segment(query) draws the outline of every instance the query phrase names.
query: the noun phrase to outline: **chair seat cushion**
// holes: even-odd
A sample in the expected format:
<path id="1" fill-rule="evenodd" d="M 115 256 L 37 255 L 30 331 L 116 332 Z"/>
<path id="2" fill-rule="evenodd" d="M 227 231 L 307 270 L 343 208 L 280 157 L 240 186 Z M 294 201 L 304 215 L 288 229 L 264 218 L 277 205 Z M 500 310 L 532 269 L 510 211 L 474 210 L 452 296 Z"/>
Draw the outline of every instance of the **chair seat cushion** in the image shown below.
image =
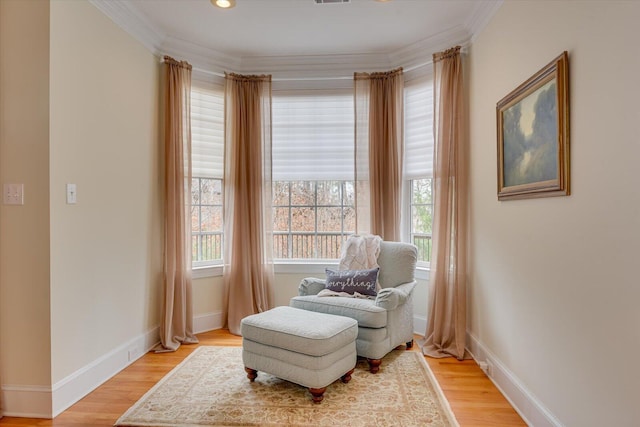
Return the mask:
<path id="1" fill-rule="evenodd" d="M 312 295 L 300 296 L 293 297 L 290 301 L 290 306 L 297 308 L 315 312 L 330 314 L 348 317 L 357 320 L 358 327 L 379 328 L 383 328 L 387 326 L 387 311 L 380 307 L 376 306 L 374 300 L 366 299 L 342 297 L 321 297 Z"/>

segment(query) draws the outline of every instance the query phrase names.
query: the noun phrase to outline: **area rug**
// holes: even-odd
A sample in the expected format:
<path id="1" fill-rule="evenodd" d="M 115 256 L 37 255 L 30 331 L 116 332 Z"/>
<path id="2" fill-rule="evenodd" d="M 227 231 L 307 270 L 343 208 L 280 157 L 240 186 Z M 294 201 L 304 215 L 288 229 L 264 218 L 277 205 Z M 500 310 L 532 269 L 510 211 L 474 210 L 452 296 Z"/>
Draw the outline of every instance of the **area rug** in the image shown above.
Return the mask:
<path id="1" fill-rule="evenodd" d="M 383 359 L 380 371 L 376 375 L 369 373 L 366 360 L 359 360 L 350 382 L 344 384 L 339 380 L 328 386 L 321 403 L 314 405 L 306 388 L 261 372 L 253 383 L 247 379 L 242 361 L 241 348 L 201 346 L 161 380 L 117 421 L 116 426 L 312 426 L 394 427 L 457 426 L 457 422 L 421 353 L 402 349 L 394 350 Z"/>

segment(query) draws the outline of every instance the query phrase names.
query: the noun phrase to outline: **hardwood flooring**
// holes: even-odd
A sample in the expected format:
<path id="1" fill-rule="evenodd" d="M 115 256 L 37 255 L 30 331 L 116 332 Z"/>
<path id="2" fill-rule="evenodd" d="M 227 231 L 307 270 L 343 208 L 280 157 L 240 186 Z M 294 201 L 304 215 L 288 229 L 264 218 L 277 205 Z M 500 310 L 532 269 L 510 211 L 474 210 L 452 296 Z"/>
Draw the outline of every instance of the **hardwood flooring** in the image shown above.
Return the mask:
<path id="1" fill-rule="evenodd" d="M 6 417 L 0 420 L 0 426 L 8 427 L 21 426 L 44 426 L 85 427 L 112 426 L 118 418 L 158 381 L 195 349 L 198 345 L 187 345 L 172 353 L 148 353 L 99 387 L 53 420 Z M 460 362 L 454 359 L 426 359 L 435 375 L 461 426 L 522 426 L 526 425 L 504 397 L 484 374 L 473 360 Z M 217 330 L 197 335 L 201 345 L 230 346 L 241 346 L 241 338 L 233 335 L 225 330 Z M 420 351 L 416 344 L 411 351 Z"/>

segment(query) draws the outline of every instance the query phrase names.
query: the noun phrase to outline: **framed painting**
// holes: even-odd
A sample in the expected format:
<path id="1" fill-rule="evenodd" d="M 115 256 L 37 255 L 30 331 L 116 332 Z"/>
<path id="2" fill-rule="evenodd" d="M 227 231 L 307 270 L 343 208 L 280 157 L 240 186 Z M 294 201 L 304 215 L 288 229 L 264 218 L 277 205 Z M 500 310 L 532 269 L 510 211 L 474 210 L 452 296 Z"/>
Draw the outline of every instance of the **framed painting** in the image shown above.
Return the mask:
<path id="1" fill-rule="evenodd" d="M 569 86 L 568 55 L 566 51 L 551 62 L 497 103 L 498 159 L 498 200 L 503 200 L 570 195 L 569 173 Z"/>

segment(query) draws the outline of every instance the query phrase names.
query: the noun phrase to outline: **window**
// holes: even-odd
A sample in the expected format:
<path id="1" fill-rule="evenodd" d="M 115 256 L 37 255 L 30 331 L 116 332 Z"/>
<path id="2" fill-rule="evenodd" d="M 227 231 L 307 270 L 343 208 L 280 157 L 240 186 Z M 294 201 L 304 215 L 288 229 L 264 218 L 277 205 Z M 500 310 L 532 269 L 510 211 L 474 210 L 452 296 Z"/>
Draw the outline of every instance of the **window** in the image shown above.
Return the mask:
<path id="1" fill-rule="evenodd" d="M 202 266 L 220 264 L 222 260 L 223 230 L 223 196 L 224 146 L 224 103 L 222 87 L 194 81 L 192 85 L 191 98 L 192 163 L 192 202 L 191 211 L 192 233 L 192 266 Z"/>
<path id="2" fill-rule="evenodd" d="M 348 235 L 355 232 L 353 135 L 354 129 L 353 106 L 353 91 L 349 90 L 334 90 L 274 91 L 272 106 L 273 137 L 272 142 L 274 259 L 339 259 L 341 245 Z"/>
<path id="3" fill-rule="evenodd" d="M 431 178 L 411 180 L 411 195 L 410 199 L 411 209 L 411 242 L 417 246 L 418 250 L 418 261 L 429 262 L 431 258 L 432 215 L 433 211 L 433 190 Z"/>
<path id="4" fill-rule="evenodd" d="M 345 236 L 355 232 L 354 190 L 352 181 L 279 181 L 274 183 L 273 211 L 274 225 L 274 257 L 279 259 L 294 258 L 308 258 L 335 259 L 340 257 L 340 248 Z"/>
<path id="5" fill-rule="evenodd" d="M 223 233 L 222 224 L 222 180 L 209 178 L 192 178 L 192 204 L 191 208 L 192 228 L 192 262 L 194 266 L 211 264 L 222 260 L 222 239 Z"/>
<path id="6" fill-rule="evenodd" d="M 433 85 L 432 78 L 420 78 L 405 84 L 405 104 L 404 108 L 405 118 L 405 157 L 404 174 L 405 184 L 408 188 L 409 197 L 408 216 L 408 230 L 410 241 L 418 247 L 418 263 L 428 263 L 431 258 L 431 245 L 433 198 L 433 187 L 432 183 L 433 167 Z"/>

